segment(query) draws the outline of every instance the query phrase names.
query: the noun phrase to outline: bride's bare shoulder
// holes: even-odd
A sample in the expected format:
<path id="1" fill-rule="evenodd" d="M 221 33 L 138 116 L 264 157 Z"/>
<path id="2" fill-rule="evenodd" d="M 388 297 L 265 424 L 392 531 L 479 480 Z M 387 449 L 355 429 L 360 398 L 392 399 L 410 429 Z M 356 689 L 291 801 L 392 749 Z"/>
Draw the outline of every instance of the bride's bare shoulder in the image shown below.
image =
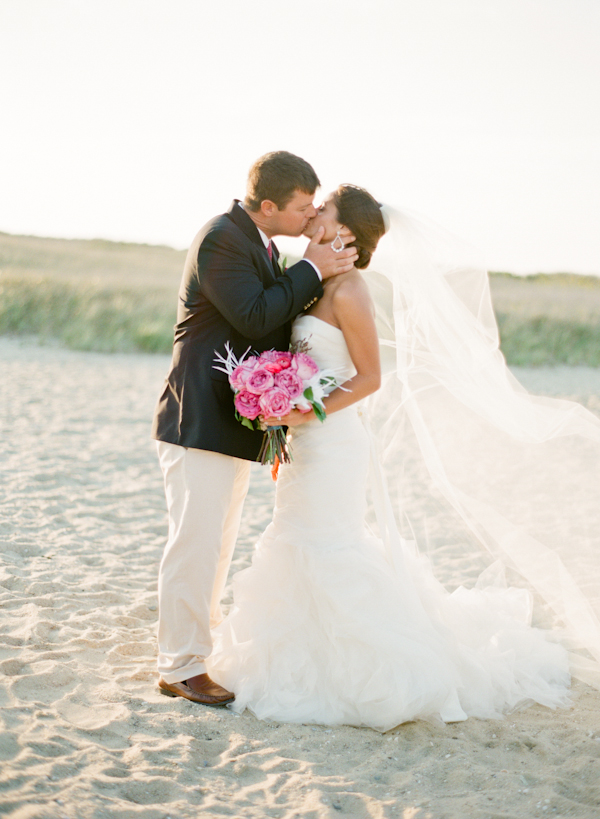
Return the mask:
<path id="1" fill-rule="evenodd" d="M 340 310 L 344 311 L 349 310 L 365 310 L 372 314 L 373 311 L 372 302 L 368 287 L 359 271 L 353 269 L 351 272 L 339 276 L 336 288 L 332 296 L 332 301 L 335 311 Z"/>

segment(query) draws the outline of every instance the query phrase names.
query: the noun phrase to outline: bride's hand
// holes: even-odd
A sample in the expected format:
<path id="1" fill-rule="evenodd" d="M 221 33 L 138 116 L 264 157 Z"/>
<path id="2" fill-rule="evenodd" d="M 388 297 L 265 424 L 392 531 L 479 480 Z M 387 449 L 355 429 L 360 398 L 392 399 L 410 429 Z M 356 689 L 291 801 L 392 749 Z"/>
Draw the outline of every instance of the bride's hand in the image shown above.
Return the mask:
<path id="1" fill-rule="evenodd" d="M 264 422 L 266 426 L 284 426 L 291 427 L 298 426 L 314 418 L 314 414 L 312 411 L 305 413 L 303 413 L 298 410 L 294 409 L 287 415 L 280 418 L 270 418 L 265 420 Z"/>

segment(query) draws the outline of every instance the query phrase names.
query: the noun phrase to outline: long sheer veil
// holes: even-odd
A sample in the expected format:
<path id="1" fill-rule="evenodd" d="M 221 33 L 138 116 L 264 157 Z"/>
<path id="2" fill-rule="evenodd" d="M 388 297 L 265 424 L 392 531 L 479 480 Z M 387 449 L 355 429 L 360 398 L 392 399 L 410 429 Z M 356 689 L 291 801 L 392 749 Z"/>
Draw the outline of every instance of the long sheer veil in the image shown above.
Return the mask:
<path id="1" fill-rule="evenodd" d="M 493 584 L 505 573 L 511 584 L 530 588 L 535 602 L 534 623 L 552 627 L 570 652 L 572 675 L 600 688 L 600 420 L 578 403 L 529 395 L 509 371 L 501 353 L 486 272 L 468 248 L 430 223 L 385 206 L 384 214 L 390 225 L 365 273 L 376 305 L 384 374 L 382 389 L 369 399 L 367 410 L 398 531 L 428 553 L 438 578 L 448 587 L 466 582 Z"/>

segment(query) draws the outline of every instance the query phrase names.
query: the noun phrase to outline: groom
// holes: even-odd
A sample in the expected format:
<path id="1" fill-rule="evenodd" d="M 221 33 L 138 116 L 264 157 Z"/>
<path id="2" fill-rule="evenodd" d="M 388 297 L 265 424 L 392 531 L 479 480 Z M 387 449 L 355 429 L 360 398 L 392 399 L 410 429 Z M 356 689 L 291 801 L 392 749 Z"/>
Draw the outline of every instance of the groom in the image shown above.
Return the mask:
<path id="1" fill-rule="evenodd" d="M 172 363 L 155 412 L 152 435 L 156 440 L 165 486 L 169 520 L 169 535 L 159 572 L 158 670 L 160 692 L 209 705 L 223 705 L 235 697 L 208 677 L 205 661 L 212 651 L 211 630 L 222 618 L 220 605 L 248 487 L 251 461 L 256 461 L 264 433 L 247 429 L 235 419 L 233 397 L 226 374 L 214 369 L 215 352 L 223 353 L 227 341 L 238 358 L 249 346 L 258 353 L 268 349 L 288 350 L 292 319 L 323 295 L 322 280 L 349 271 L 358 257 L 353 247 L 337 253 L 328 245 L 319 245 L 323 229 L 311 240 L 301 261 L 282 272 L 278 264 L 278 252 L 271 240 L 276 235 L 300 236 L 316 213 L 312 200 L 320 183 L 312 167 L 301 158 L 282 150 L 260 157 L 250 170 L 245 201 L 234 201 L 227 212 L 209 221 L 197 235 L 188 252 L 179 294 Z"/>

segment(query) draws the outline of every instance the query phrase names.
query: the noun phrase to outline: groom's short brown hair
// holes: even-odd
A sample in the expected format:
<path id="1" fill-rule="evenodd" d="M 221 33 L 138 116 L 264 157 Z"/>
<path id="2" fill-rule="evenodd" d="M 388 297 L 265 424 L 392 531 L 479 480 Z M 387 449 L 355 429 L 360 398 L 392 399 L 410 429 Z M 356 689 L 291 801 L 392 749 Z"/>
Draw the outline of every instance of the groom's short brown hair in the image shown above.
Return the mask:
<path id="1" fill-rule="evenodd" d="M 260 157 L 252 166 L 249 172 L 246 196 L 244 202 L 245 207 L 252 212 L 259 210 L 262 201 L 269 200 L 275 203 L 279 210 L 283 210 L 293 197 L 296 191 L 312 195 L 320 185 L 320 181 L 311 165 L 301 158 L 286 151 L 275 151 Z"/>

